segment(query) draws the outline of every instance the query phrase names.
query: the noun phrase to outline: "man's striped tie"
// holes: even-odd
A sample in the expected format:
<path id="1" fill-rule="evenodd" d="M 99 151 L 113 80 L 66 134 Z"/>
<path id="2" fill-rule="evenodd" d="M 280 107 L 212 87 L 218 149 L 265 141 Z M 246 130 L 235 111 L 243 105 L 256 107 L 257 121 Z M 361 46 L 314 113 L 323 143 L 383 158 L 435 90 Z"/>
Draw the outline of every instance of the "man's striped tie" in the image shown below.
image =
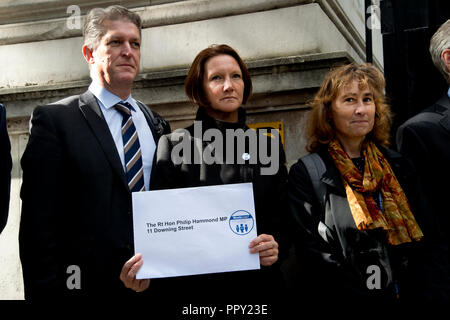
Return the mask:
<path id="1" fill-rule="evenodd" d="M 126 175 L 129 188 L 131 192 L 144 191 L 145 188 L 143 174 L 143 166 L 140 145 L 138 135 L 134 124 L 132 118 L 130 109 L 135 109 L 127 102 L 122 101 L 115 105 L 115 107 L 123 116 L 122 125 L 122 134 L 124 149 L 124 153 L 126 169 Z"/>

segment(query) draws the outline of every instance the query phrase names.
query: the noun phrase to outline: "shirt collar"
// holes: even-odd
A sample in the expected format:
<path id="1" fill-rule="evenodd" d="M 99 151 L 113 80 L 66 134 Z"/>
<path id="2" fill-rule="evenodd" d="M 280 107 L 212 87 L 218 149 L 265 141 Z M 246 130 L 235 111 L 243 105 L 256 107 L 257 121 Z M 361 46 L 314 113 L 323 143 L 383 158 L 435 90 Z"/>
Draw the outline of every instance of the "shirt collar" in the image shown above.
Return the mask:
<path id="1" fill-rule="evenodd" d="M 89 89 L 105 108 L 105 109 L 109 109 L 115 106 L 118 102 L 123 101 L 122 99 L 109 91 L 94 81 L 90 84 Z M 130 103 L 134 110 L 136 107 L 134 100 L 130 94 L 128 98 L 124 101 Z"/>

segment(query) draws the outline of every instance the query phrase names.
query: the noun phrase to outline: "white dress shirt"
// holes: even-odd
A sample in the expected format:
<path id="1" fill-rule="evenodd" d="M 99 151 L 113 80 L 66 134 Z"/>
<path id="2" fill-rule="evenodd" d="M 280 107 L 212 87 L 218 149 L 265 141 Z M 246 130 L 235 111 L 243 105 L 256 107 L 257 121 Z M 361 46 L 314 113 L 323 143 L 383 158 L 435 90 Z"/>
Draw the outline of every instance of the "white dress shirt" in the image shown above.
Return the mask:
<path id="1" fill-rule="evenodd" d="M 122 114 L 113 107 L 118 103 L 123 100 L 93 81 L 89 87 L 89 91 L 93 93 L 97 100 L 101 110 L 108 125 L 110 131 L 113 138 L 125 173 L 126 172 L 122 134 Z M 142 111 L 130 94 L 130 96 L 124 101 L 129 103 L 134 107 L 131 111 L 132 119 L 137 131 L 142 155 L 144 182 L 145 186 L 145 190 L 149 190 L 150 177 L 152 166 L 153 158 L 156 148 L 152 132 Z"/>

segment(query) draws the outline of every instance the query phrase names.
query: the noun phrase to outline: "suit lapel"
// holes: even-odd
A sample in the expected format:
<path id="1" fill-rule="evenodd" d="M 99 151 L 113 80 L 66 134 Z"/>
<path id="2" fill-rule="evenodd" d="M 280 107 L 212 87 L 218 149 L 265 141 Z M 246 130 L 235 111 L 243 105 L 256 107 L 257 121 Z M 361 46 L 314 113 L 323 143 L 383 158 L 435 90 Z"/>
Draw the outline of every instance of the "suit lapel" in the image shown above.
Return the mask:
<path id="1" fill-rule="evenodd" d="M 443 107 L 444 107 L 444 109 L 442 113 L 443 115 L 443 117 L 439 122 L 446 130 L 450 132 L 450 99 L 446 93 L 437 103 L 439 105 Z"/>
<path id="2" fill-rule="evenodd" d="M 80 103 L 79 107 L 81 111 L 98 141 L 105 154 L 105 155 L 113 169 L 119 176 L 123 184 L 127 191 L 129 190 L 126 178 L 120 158 L 117 151 L 116 146 L 112 137 L 108 126 L 105 120 L 95 97 L 91 92 L 88 91 L 80 96 Z"/>

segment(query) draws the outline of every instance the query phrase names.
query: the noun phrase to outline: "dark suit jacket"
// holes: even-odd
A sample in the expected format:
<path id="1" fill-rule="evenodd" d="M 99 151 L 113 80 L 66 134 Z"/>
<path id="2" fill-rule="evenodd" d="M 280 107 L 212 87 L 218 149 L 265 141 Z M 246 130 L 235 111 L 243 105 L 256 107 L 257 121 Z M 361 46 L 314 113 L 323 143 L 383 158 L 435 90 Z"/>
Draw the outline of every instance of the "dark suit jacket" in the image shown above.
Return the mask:
<path id="1" fill-rule="evenodd" d="M 10 142 L 7 130 L 6 123 L 6 110 L 4 106 L 0 103 L 0 234 L 7 223 L 9 207 L 11 174 L 12 164 L 10 149 Z"/>
<path id="2" fill-rule="evenodd" d="M 437 242 L 436 245 L 441 245 L 444 252 L 441 257 L 446 260 L 442 262 L 449 273 L 448 250 L 450 243 L 450 233 L 449 229 L 450 221 L 450 207 L 448 204 L 449 193 L 448 195 L 450 176 L 450 100 L 446 92 L 437 102 L 414 117 L 405 122 L 397 131 L 397 146 L 402 154 L 413 161 L 423 185 L 423 188 L 430 203 L 428 214 L 433 215 L 440 227 L 440 238 L 435 237 Z M 447 273 L 447 279 L 440 282 L 445 286 L 450 300 L 450 277 Z"/>
<path id="3" fill-rule="evenodd" d="M 21 195 L 23 202 L 19 240 L 26 298 L 41 298 L 51 295 L 58 297 L 99 294 L 103 296 L 127 294 L 132 291 L 125 288 L 119 278 L 123 264 L 133 256 L 132 202 L 125 175 L 115 144 L 96 100 L 92 93 L 88 91 L 81 95 L 70 97 L 50 105 L 40 106 L 34 110 L 30 138 L 22 158 L 23 180 Z M 67 268 L 74 265 L 80 268 L 81 289 L 69 290 L 66 282 L 76 283 L 75 272 Z M 158 133 L 145 113 L 156 142 L 162 134 L 170 132 L 170 127 L 163 121 L 163 132 Z"/>

